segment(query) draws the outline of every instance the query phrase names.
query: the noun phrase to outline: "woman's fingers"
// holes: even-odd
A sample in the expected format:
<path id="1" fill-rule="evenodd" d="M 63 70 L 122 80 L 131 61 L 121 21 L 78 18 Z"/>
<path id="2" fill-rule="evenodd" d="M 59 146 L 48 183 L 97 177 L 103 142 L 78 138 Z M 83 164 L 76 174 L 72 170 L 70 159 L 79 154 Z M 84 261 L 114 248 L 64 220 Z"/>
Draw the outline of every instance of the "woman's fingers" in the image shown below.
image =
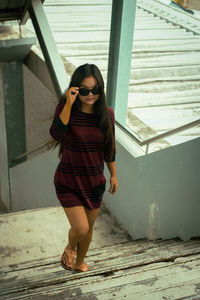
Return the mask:
<path id="1" fill-rule="evenodd" d="M 117 191 L 117 187 L 115 183 L 112 188 L 112 194 L 113 194 Z"/>
<path id="2" fill-rule="evenodd" d="M 109 192 L 112 193 L 113 191 L 113 184 L 111 182 Z"/>
<path id="3" fill-rule="evenodd" d="M 72 95 L 75 95 L 79 93 L 79 88 L 77 87 L 73 88 L 75 87 L 70 88 L 72 89 L 71 92 Z"/>
<path id="4" fill-rule="evenodd" d="M 110 186 L 109 193 L 113 194 L 116 193 L 118 186 L 118 182 L 117 184 L 116 180 L 112 180 L 111 178 L 110 182 Z"/>
<path id="5" fill-rule="evenodd" d="M 79 92 L 79 87 L 73 87 L 69 88 L 66 92 L 66 100 L 70 102 L 69 103 L 73 104 L 74 103 Z"/>

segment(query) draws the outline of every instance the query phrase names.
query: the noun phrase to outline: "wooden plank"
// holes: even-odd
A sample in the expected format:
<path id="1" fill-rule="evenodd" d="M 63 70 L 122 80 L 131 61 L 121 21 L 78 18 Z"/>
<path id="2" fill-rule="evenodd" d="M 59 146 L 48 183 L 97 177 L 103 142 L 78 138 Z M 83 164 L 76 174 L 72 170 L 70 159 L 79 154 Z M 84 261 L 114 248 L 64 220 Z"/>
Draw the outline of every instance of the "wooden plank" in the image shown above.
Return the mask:
<path id="1" fill-rule="evenodd" d="M 73 280 L 85 277 L 102 276 L 107 276 L 107 274 L 111 274 L 122 270 L 126 271 L 132 268 L 144 267 L 145 266 L 157 262 L 157 263 L 165 261 L 170 262 L 174 261 L 177 257 L 181 257 L 191 255 L 200 254 L 200 242 L 198 241 L 187 243 L 172 243 L 167 244 L 166 241 L 157 244 L 149 242 L 138 245 L 134 245 L 130 243 L 126 243 L 123 245 L 114 246 L 91 250 L 86 260 L 92 268 L 92 271 L 78 274 L 73 274 L 72 272 L 61 269 L 59 262 L 60 257 L 54 258 L 49 258 L 49 260 L 34 262 L 31 267 L 31 263 L 25 265 L 16 271 L 12 271 L 12 266 L 10 267 L 10 271 L 5 272 L 5 268 L 2 274 L 1 293 L 0 295 L 4 296 L 19 293 L 23 295 L 24 291 L 32 293 L 32 289 L 43 289 L 44 287 L 50 289 L 52 285 L 69 284 Z"/>
<path id="2" fill-rule="evenodd" d="M 52 281 L 50 285 L 40 284 L 36 285 L 30 289 L 24 285 L 25 293 L 17 289 L 14 294 L 9 293 L 9 298 L 5 294 L 3 299 L 15 299 L 17 295 L 21 299 L 27 296 L 32 297 L 28 299 L 51 299 L 47 297 L 54 296 L 65 296 L 65 299 L 70 296 L 84 296 L 95 295 L 99 299 L 112 299 L 111 295 L 116 296 L 116 298 L 121 299 L 125 296 L 132 297 L 134 292 L 135 299 L 140 299 L 136 297 L 144 297 L 151 294 L 153 299 L 157 299 L 153 297 L 165 293 L 162 295 L 168 295 L 172 294 L 182 296 L 187 294 L 189 296 L 198 294 L 198 291 L 195 292 L 196 287 L 198 287 L 200 282 L 199 274 L 200 270 L 200 255 L 197 260 L 184 263 L 185 264 L 179 263 L 175 264 L 171 262 L 165 263 L 156 263 L 149 265 L 136 268 L 123 269 L 118 271 L 104 273 L 104 274 L 95 274 L 84 273 L 82 277 L 78 277 L 75 275 L 67 280 L 62 280 L 58 283 Z M 55 276 L 59 276 L 58 271 Z M 67 279 L 67 273 L 65 277 Z"/>
<path id="3" fill-rule="evenodd" d="M 178 239 L 162 240 L 149 241 L 145 239 L 138 240 L 134 241 L 126 241 L 126 238 L 123 243 L 120 239 L 120 243 L 116 243 L 107 246 L 97 247 L 93 249 L 89 248 L 88 256 L 100 258 L 102 256 L 104 260 L 105 255 L 109 260 L 109 257 L 118 257 L 122 252 L 126 253 L 127 251 L 135 254 L 143 253 L 150 249 L 158 249 L 162 250 L 162 248 L 177 248 L 175 247 L 182 248 L 195 247 L 199 245 L 200 241 L 193 241 L 183 242 Z M 60 256 L 54 255 L 50 255 L 46 258 L 42 257 L 41 259 L 35 258 L 28 261 L 26 259 L 23 264 L 22 262 L 19 264 L 13 264 L 13 263 L 0 269 L 0 273 L 10 272 L 33 267 L 37 267 L 38 265 L 42 266 L 47 264 L 50 262 L 55 263 Z M 103 222 L 106 222 L 105 218 Z M 12 214 L 15 215 L 15 213 Z"/>
<path id="4" fill-rule="evenodd" d="M 153 269 L 152 268 L 144 270 L 141 268 L 134 272 L 134 270 L 129 270 L 123 273 L 117 273 L 106 278 L 99 278 L 96 280 L 89 280 L 81 282 L 76 282 L 76 288 L 81 288 L 82 295 L 88 296 L 92 293 L 100 300 L 116 298 L 121 299 L 126 296 L 129 299 L 155 299 L 161 296 L 174 296 L 173 300 L 182 296 L 187 296 L 196 295 L 195 287 L 200 283 L 199 276 L 198 276 L 200 269 L 194 266 L 191 272 L 192 265 L 188 266 L 189 270 L 184 270 L 179 266 L 174 267 L 169 265 L 163 266 Z M 68 289 L 70 290 L 72 285 L 68 285 Z"/>
<path id="5" fill-rule="evenodd" d="M 138 41 L 147 40 L 153 40 L 157 39 L 162 40 L 168 39 L 177 40 L 185 38 L 189 41 L 191 38 L 192 40 L 195 38 L 193 34 L 189 33 L 185 34 L 185 30 L 179 29 L 173 30 L 173 36 L 171 30 L 165 29 L 161 31 L 157 30 L 152 30 L 150 35 L 148 30 L 143 30 L 142 32 L 138 30 L 134 32 L 134 40 Z M 92 31 L 85 31 L 84 35 L 82 37 L 79 32 L 68 32 L 62 31 L 64 32 L 58 32 L 53 28 L 51 28 L 56 41 L 56 43 L 58 43 L 64 38 L 65 40 L 74 41 L 85 42 L 86 38 L 88 42 L 101 41 L 107 41 L 108 39 L 107 34 L 109 34 L 109 30 L 103 31 L 99 30 L 98 35 L 96 34 Z"/>
<path id="6" fill-rule="evenodd" d="M 157 241 L 151 242 L 141 239 L 143 240 L 135 241 L 129 241 L 131 242 L 125 241 L 124 243 L 120 242 L 120 244 L 115 243 L 111 245 L 99 247 L 97 247 L 93 249 L 89 249 L 89 252 L 91 256 L 97 256 L 101 255 L 101 249 L 103 249 L 103 256 L 108 256 L 110 252 L 111 253 L 113 252 L 116 256 L 122 251 L 126 251 L 127 247 L 130 250 L 134 251 L 135 253 L 143 251 L 146 249 L 152 248 L 159 244 L 161 246 L 166 244 L 171 245 L 180 245 L 180 240 L 175 240 L 175 239 L 164 241 Z M 51 263 L 55 263 L 58 257 L 57 255 L 51 256 L 53 255 L 49 255 L 49 257 L 45 259 L 44 257 L 40 259 L 36 258 L 37 259 L 30 259 L 30 261 L 26 261 L 22 264 L 21 262 L 20 265 L 16 264 L 11 264 L 7 266 L 7 264 L 5 267 L 1 267 L 0 272 L 3 273 L 15 271 L 23 269 L 45 265 L 51 261 Z M 119 247 L 120 245 L 120 249 L 119 251 Z"/>
<path id="7" fill-rule="evenodd" d="M 54 30 L 71 31 L 75 31 L 75 30 L 79 31 L 86 30 L 98 30 L 99 28 L 109 30 L 110 26 L 110 19 L 105 19 L 103 24 L 99 22 L 100 18 L 99 16 L 99 21 L 98 20 L 97 18 L 91 18 L 88 20 L 81 20 L 80 23 L 78 17 L 79 16 L 75 17 L 70 20 L 61 21 L 57 20 L 53 20 L 49 19 L 49 23 L 50 27 L 52 26 Z M 143 24 L 141 23 L 142 24 L 138 24 L 135 30 L 159 30 L 168 29 L 172 30 L 174 26 L 170 26 L 167 24 L 159 24 L 159 29 L 157 28 L 158 24 L 155 24 L 151 25 L 147 23 Z M 90 27 L 93 26 L 92 28 Z"/>
<path id="8" fill-rule="evenodd" d="M 195 40 L 190 40 L 190 44 L 185 43 L 184 40 L 179 40 L 176 44 L 172 44 L 171 41 L 167 40 L 161 40 L 160 43 L 158 41 L 154 40 L 153 41 L 144 43 L 144 41 L 135 41 L 133 45 L 133 54 L 137 53 L 144 57 L 149 53 L 152 53 L 157 52 L 158 58 L 160 55 L 167 54 L 172 55 L 172 53 L 179 55 L 180 55 L 185 52 L 186 53 L 189 51 L 194 52 L 195 50 L 199 50 L 199 41 Z M 108 50 L 109 46 L 107 42 L 94 42 L 96 41 L 80 43 L 82 42 L 72 42 L 68 43 L 67 41 L 63 41 L 62 43 L 57 43 L 57 47 L 61 50 L 69 50 L 73 52 L 72 50 L 76 50 L 76 49 L 80 51 L 91 49 L 92 50 Z M 166 42 L 168 43 L 166 46 Z"/>

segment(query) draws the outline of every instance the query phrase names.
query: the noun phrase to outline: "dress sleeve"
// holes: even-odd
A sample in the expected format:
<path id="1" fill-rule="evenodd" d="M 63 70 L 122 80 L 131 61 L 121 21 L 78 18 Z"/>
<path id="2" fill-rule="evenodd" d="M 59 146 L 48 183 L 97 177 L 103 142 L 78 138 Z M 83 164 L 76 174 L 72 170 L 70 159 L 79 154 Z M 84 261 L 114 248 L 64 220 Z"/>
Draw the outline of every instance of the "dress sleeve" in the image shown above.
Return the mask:
<path id="1" fill-rule="evenodd" d="M 63 124 L 59 116 L 63 108 L 65 103 L 63 102 L 57 105 L 54 116 L 51 126 L 49 130 L 51 136 L 56 140 L 60 142 L 62 141 L 64 133 L 66 133 L 68 130 L 68 124 L 66 125 Z"/>
<path id="2" fill-rule="evenodd" d="M 116 157 L 116 149 L 115 134 L 115 117 L 113 109 L 110 107 L 108 107 L 108 110 L 112 124 L 113 136 L 114 145 L 114 149 L 112 159 L 108 161 L 109 160 L 105 160 L 105 162 L 114 162 Z"/>

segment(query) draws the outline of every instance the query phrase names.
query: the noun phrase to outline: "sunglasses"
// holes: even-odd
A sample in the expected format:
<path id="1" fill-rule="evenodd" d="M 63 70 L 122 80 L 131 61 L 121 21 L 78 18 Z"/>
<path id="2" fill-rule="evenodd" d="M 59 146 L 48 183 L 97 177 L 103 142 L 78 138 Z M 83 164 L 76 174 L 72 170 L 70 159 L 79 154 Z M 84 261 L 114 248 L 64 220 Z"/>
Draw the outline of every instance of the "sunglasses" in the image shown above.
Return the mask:
<path id="1" fill-rule="evenodd" d="M 81 88 L 79 89 L 79 93 L 80 95 L 85 96 L 89 95 L 90 91 L 91 91 L 93 95 L 97 95 L 101 93 L 101 87 L 99 86 L 95 86 L 94 88 L 90 90 L 86 88 Z"/>

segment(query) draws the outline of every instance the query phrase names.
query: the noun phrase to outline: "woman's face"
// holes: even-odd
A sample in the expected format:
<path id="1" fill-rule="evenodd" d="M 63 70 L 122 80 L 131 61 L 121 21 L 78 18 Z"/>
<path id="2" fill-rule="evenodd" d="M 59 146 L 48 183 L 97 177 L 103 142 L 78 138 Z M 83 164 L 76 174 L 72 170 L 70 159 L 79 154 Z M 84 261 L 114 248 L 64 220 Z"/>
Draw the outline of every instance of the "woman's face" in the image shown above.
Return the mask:
<path id="1" fill-rule="evenodd" d="M 83 96 L 79 94 L 79 98 L 83 106 L 87 105 L 93 105 L 99 98 L 99 94 L 97 95 L 93 95 L 91 90 L 87 96 Z M 95 77 L 91 76 L 84 78 L 84 79 L 81 83 L 79 88 L 85 88 L 90 90 L 94 88 L 98 83 Z"/>

